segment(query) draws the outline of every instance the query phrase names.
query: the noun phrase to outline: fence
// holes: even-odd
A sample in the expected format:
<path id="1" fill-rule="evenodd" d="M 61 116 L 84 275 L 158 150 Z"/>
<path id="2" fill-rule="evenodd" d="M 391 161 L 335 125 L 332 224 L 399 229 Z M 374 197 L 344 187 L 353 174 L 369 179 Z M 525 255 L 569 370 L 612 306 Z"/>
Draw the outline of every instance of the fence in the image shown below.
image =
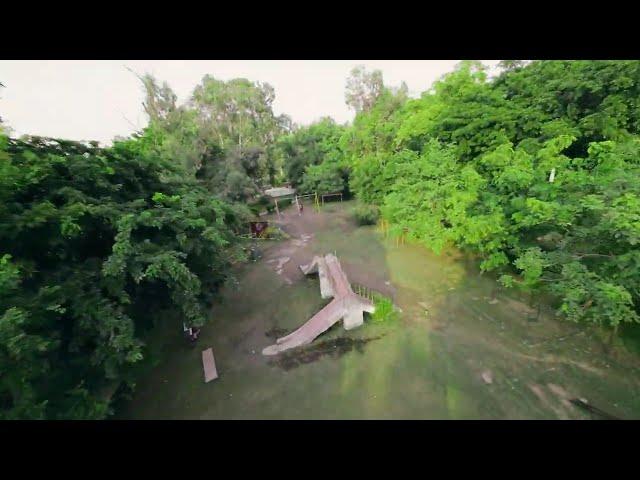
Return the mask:
<path id="1" fill-rule="evenodd" d="M 388 298 L 382 293 L 364 285 L 357 283 L 351 283 L 352 290 L 358 295 L 364 298 L 366 298 L 373 302 L 374 301 L 381 298 Z"/>
<path id="2" fill-rule="evenodd" d="M 340 197 L 340 201 L 342 202 L 343 200 L 343 194 L 339 192 L 338 193 L 334 193 L 322 194 L 321 196 L 322 202 L 322 204 L 323 206 L 325 202 L 325 198 L 330 198 L 338 196 Z"/>
<path id="3" fill-rule="evenodd" d="M 396 246 L 403 245 L 406 243 L 407 236 L 410 230 L 406 227 L 404 227 L 399 235 L 393 235 L 396 241 Z M 390 234 L 389 222 L 385 219 L 381 219 L 378 224 L 378 228 L 380 232 L 382 232 L 385 236 L 385 238 L 388 238 Z"/>
<path id="4" fill-rule="evenodd" d="M 298 205 L 299 200 L 301 199 L 310 198 L 308 199 L 313 199 L 314 205 L 317 211 L 319 212 L 320 210 L 320 205 L 317 192 L 312 193 L 299 195 L 296 195 L 295 200 L 296 204 Z"/>

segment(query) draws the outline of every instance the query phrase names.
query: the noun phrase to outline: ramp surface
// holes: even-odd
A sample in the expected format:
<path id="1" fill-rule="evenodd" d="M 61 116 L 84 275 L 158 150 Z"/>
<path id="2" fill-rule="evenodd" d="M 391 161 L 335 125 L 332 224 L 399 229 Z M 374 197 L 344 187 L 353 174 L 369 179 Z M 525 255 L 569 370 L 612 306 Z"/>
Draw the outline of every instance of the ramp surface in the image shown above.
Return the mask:
<path id="1" fill-rule="evenodd" d="M 355 328 L 363 323 L 363 311 L 372 313 L 374 309 L 373 302 L 354 293 L 338 260 L 334 255 L 329 254 L 324 257 L 315 257 L 310 264 L 299 266 L 304 274 L 318 273 L 320 280 L 321 297 L 326 298 L 333 298 L 333 300 L 298 329 L 286 336 L 276 340 L 276 344 L 267 347 L 262 351 L 263 355 L 274 355 L 282 351 L 310 343 L 319 335 L 327 330 L 337 322 L 344 319 L 345 329 Z"/>
<path id="2" fill-rule="evenodd" d="M 213 354 L 212 347 L 202 351 L 202 355 L 203 367 L 204 371 L 205 383 L 207 383 L 219 377 L 218 375 Z"/>

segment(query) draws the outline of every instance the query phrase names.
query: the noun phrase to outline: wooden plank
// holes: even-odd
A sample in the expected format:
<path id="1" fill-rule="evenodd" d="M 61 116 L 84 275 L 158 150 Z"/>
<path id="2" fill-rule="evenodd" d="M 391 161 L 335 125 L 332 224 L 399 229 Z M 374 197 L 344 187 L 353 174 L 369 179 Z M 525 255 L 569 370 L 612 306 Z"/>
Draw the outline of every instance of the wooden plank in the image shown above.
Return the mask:
<path id="1" fill-rule="evenodd" d="M 213 354 L 212 347 L 202 351 L 203 370 L 204 368 L 205 384 L 219 377 L 218 375 Z"/>

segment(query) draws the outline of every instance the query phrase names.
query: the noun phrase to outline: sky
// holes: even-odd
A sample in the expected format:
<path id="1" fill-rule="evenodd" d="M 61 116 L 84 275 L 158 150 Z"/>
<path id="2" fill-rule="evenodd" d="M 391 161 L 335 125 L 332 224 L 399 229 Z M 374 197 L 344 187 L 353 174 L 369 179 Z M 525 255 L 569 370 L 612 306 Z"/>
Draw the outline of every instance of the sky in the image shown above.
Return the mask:
<path id="1" fill-rule="evenodd" d="M 206 73 L 218 79 L 246 78 L 252 81 L 267 82 L 274 87 L 276 96 L 273 106 L 275 115 L 286 113 L 298 124 L 306 125 L 324 116 L 332 116 L 339 124 L 352 120 L 354 115 L 344 102 L 345 85 L 351 69 L 358 65 L 382 70 L 385 86 L 399 86 L 403 80 L 407 83 L 410 96 L 417 97 L 442 75 L 452 70 L 459 60 L 341 60 L 337 61 L 319 60 L 234 60 L 189 61 L 149 60 L 122 60 L 76 61 L 46 60 L 12 61 L 0 60 L 0 81 L 6 88 L 0 88 L 0 115 L 5 125 L 10 126 L 12 137 L 27 134 L 79 140 L 96 140 L 108 145 L 115 136 L 126 136 L 143 128 L 148 123 L 142 107 L 144 94 L 141 82 L 128 68 L 139 74 L 151 73 L 160 81 L 166 81 L 178 96 L 179 103 L 186 101 L 195 87 Z M 494 68 L 498 60 L 483 60 L 484 64 Z"/>

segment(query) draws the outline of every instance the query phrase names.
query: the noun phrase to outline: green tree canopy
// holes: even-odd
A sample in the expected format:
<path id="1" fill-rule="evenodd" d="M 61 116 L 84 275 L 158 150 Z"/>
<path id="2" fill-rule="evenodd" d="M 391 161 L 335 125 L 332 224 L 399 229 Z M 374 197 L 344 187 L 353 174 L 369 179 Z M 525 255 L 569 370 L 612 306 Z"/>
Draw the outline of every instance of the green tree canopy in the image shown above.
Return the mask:
<path id="1" fill-rule="evenodd" d="M 238 220 L 233 208 L 210 196 L 206 189 L 181 174 L 175 165 L 153 155 L 141 154 L 140 140 L 130 139 L 105 149 L 81 143 L 33 137 L 21 141 L 0 137 L 0 374 L 0 418 L 103 418 L 108 412 L 108 401 L 100 392 L 113 382 L 132 381 L 131 371 L 145 354 L 144 337 L 163 315 L 173 312 L 176 332 L 181 331 L 183 322 L 200 326 L 205 320 L 205 307 L 227 275 L 229 252 Z"/>

